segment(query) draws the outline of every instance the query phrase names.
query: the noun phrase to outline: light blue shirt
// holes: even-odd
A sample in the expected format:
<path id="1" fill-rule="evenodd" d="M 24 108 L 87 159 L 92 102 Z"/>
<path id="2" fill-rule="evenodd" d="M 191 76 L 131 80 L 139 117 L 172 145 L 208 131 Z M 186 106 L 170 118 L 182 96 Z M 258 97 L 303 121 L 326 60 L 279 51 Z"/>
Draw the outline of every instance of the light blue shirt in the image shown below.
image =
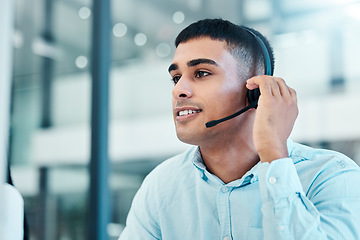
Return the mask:
<path id="1" fill-rule="evenodd" d="M 289 158 L 279 159 L 270 163 L 258 163 L 240 179 L 225 184 L 217 177 L 207 171 L 200 154 L 199 148 L 193 147 L 184 153 L 167 160 L 154 169 L 146 178 L 134 199 L 127 220 L 127 224 L 119 240 L 150 240 L 154 239 L 173 240 L 243 240 L 247 239 L 256 240 L 287 240 L 296 239 L 313 240 L 329 239 L 360 240 L 360 168 L 352 160 L 341 154 L 333 151 L 315 149 L 295 143 L 290 140 L 288 142 Z"/>

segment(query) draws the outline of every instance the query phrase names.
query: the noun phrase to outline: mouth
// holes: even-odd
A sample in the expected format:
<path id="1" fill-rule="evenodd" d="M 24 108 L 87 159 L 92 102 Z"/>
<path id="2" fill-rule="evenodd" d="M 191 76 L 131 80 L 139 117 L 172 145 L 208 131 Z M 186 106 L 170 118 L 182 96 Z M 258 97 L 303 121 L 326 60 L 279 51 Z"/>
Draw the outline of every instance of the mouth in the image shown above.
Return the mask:
<path id="1" fill-rule="evenodd" d="M 188 109 L 190 110 L 183 110 L 178 112 L 177 115 L 178 116 L 184 116 L 197 113 L 201 112 L 201 110 L 194 110 Z"/>
<path id="2" fill-rule="evenodd" d="M 184 117 L 194 115 L 199 113 L 203 110 L 197 108 L 191 107 L 183 107 L 181 108 L 176 108 L 175 111 L 175 115 L 178 117 Z"/>

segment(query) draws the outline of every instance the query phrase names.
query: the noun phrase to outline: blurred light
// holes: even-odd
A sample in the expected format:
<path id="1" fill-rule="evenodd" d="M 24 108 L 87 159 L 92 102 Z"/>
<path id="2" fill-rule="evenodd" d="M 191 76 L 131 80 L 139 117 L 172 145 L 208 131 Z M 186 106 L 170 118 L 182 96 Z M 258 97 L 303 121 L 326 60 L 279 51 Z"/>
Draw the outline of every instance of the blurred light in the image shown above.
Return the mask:
<path id="1" fill-rule="evenodd" d="M 290 32 L 277 35 L 274 38 L 274 42 L 276 42 L 277 47 L 282 48 L 291 48 L 295 47 L 299 45 L 308 45 L 313 44 L 319 41 L 320 38 L 318 32 L 308 29 L 310 30 L 306 30 L 297 32 Z"/>
<path id="2" fill-rule="evenodd" d="M 200 10 L 202 5 L 202 0 L 187 0 L 187 5 L 190 10 L 195 12 Z"/>
<path id="3" fill-rule="evenodd" d="M 348 6 L 345 11 L 347 15 L 359 21 L 360 21 L 360 4 L 354 4 L 349 6 Z"/>
<path id="4" fill-rule="evenodd" d="M 24 42 L 24 38 L 22 32 L 20 30 L 16 30 L 15 28 L 13 35 L 13 44 L 14 48 L 21 48 L 23 46 Z"/>
<path id="5" fill-rule="evenodd" d="M 76 59 L 75 63 L 78 68 L 82 69 L 86 67 L 88 63 L 88 59 L 84 56 L 78 56 Z"/>
<path id="6" fill-rule="evenodd" d="M 57 59 L 58 58 L 60 54 L 60 50 L 52 43 L 48 42 L 41 38 L 36 38 L 32 43 L 32 49 L 33 53 L 40 56 L 49 58 L 53 59 Z"/>
<path id="7" fill-rule="evenodd" d="M 146 44 L 147 40 L 147 36 L 143 33 L 139 33 L 135 35 L 134 40 L 135 44 L 139 46 L 142 46 Z"/>
<path id="8" fill-rule="evenodd" d="M 85 20 L 89 18 L 91 14 L 91 10 L 87 7 L 83 7 L 79 9 L 78 14 L 80 18 Z"/>
<path id="9" fill-rule="evenodd" d="M 355 3 L 359 0 L 333 0 L 333 2 L 341 4 Z M 329 3 L 327 1 L 324 2 Z"/>
<path id="10" fill-rule="evenodd" d="M 174 23 L 179 24 L 183 23 L 185 19 L 185 16 L 183 12 L 179 11 L 178 11 L 174 13 L 172 18 L 174 22 Z"/>
<path id="11" fill-rule="evenodd" d="M 171 52 L 171 48 L 170 48 L 169 44 L 165 43 L 161 43 L 157 45 L 156 50 L 156 54 L 160 57 L 165 57 L 169 56 L 170 52 Z"/>
<path id="12" fill-rule="evenodd" d="M 318 33 L 314 30 L 305 30 L 301 32 L 300 31 L 301 37 L 301 41 L 305 44 L 312 44 L 317 42 L 318 40 L 319 42 L 319 37 Z"/>
<path id="13" fill-rule="evenodd" d="M 258 20 L 270 18 L 273 16 L 272 7 L 272 3 L 271 1 L 263 0 L 249 0 L 244 2 L 244 9 L 243 11 L 247 19 L 255 21 Z"/>
<path id="14" fill-rule="evenodd" d="M 113 28 L 113 32 L 114 36 L 118 37 L 122 37 L 126 35 L 127 31 L 127 26 L 125 24 L 121 23 L 116 23 L 118 24 L 115 24 Z"/>
<path id="15" fill-rule="evenodd" d="M 112 237 L 118 237 L 122 232 L 124 228 L 124 226 L 120 224 L 113 223 L 109 223 L 107 226 L 107 231 L 109 236 Z"/>
<path id="16" fill-rule="evenodd" d="M 290 32 L 288 33 L 280 34 L 275 36 L 274 38 L 274 42 L 276 42 L 277 46 L 280 48 L 291 48 L 297 46 L 299 43 L 298 35 L 297 32 Z"/>

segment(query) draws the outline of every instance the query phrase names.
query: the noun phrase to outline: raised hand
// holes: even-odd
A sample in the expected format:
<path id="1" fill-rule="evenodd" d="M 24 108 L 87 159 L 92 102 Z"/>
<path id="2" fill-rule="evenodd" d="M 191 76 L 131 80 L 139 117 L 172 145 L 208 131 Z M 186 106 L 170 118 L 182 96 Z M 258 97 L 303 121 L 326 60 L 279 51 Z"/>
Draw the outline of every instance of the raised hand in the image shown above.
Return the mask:
<path id="1" fill-rule="evenodd" d="M 288 157 L 287 144 L 287 140 L 292 130 L 298 114 L 297 98 L 295 90 L 286 85 L 285 81 L 281 78 L 264 75 L 262 76 L 256 76 L 249 79 L 248 78 L 246 87 L 251 90 L 259 87 L 261 92 L 254 122 L 253 137 L 254 145 L 262 162 L 269 162 L 281 158 Z"/>

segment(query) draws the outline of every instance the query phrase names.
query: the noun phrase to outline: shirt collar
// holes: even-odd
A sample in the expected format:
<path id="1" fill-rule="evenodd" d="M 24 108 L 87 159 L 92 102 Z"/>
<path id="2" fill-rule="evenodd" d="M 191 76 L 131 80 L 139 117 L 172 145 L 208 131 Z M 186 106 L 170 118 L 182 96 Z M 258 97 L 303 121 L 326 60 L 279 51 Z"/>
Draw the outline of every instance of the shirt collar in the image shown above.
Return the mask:
<path id="1" fill-rule="evenodd" d="M 193 164 L 200 173 L 201 178 L 205 181 L 209 180 L 208 179 L 208 177 L 206 175 L 207 170 L 201 155 L 200 149 L 201 148 L 197 147 L 194 152 L 193 154 L 192 161 Z"/>
<path id="2" fill-rule="evenodd" d="M 210 176 L 213 176 L 217 178 L 217 177 L 207 171 L 205 164 L 201 155 L 200 147 L 196 147 L 193 153 L 192 162 L 193 164 L 200 173 L 201 178 L 205 181 L 208 181 Z M 237 187 L 238 187 L 253 183 L 257 181 L 258 179 L 258 173 L 257 169 L 259 164 L 260 164 L 260 161 L 245 174 L 244 175 L 241 179 L 236 180 L 226 185 Z M 291 157 L 293 153 L 294 146 L 294 142 L 290 139 L 287 140 L 287 145 L 289 157 Z"/>
<path id="3" fill-rule="evenodd" d="M 201 148 L 197 147 L 194 153 L 194 155 L 192 159 L 192 161 L 195 167 L 196 167 L 200 170 L 205 171 L 206 169 L 206 167 L 203 160 L 201 154 L 200 149 Z"/>
<path id="4" fill-rule="evenodd" d="M 215 178 L 217 183 L 218 182 L 222 180 L 219 179 L 214 175 L 207 171 L 206 167 L 201 155 L 200 149 L 198 146 L 194 152 L 192 159 L 192 162 L 195 167 L 200 173 L 201 178 L 205 181 L 208 181 L 210 177 L 211 178 Z M 246 185 L 257 181 L 258 180 L 257 167 L 259 163 L 259 162 L 250 170 L 240 179 L 234 181 L 227 184 L 229 186 L 238 187 Z"/>

